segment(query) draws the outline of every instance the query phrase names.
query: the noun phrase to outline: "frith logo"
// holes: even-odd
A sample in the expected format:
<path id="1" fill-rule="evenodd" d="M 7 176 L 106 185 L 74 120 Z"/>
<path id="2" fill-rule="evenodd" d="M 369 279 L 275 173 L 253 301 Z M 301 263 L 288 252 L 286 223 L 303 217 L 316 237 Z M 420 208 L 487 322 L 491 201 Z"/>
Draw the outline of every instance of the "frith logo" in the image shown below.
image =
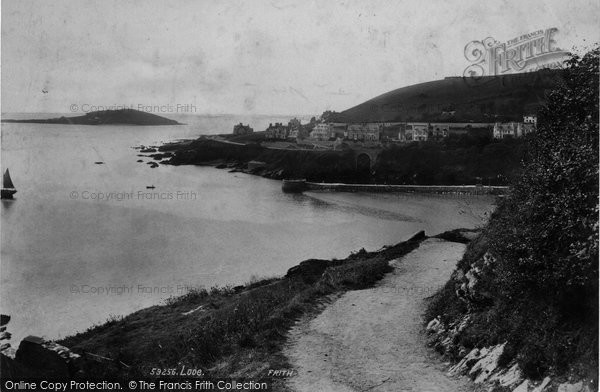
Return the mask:
<path id="1" fill-rule="evenodd" d="M 568 53 L 557 47 L 555 39 L 555 35 L 558 31 L 557 27 L 544 30 L 540 30 L 511 39 L 503 44 L 490 37 L 480 41 L 471 41 L 465 46 L 464 53 L 466 59 L 473 64 L 467 67 L 463 73 L 464 77 L 474 78 L 512 73 L 530 72 L 545 68 L 561 68 Z"/>
<path id="2" fill-rule="evenodd" d="M 271 377 L 291 377 L 295 375 L 295 370 L 291 369 L 269 369 L 268 373 L 267 375 Z"/>

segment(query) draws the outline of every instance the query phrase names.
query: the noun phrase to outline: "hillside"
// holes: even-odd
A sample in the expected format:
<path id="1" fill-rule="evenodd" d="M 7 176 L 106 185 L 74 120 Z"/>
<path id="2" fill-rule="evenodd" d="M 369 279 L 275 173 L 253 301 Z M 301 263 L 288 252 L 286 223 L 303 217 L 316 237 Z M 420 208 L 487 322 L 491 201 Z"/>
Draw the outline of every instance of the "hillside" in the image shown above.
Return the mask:
<path id="1" fill-rule="evenodd" d="M 600 48 L 596 48 L 582 57 L 574 56 L 568 63 L 563 76 L 564 83 L 548 94 L 547 105 L 539 110 L 537 131 L 527 138 L 527 150 L 522 171 L 513 182 L 510 194 L 500 202 L 480 237 L 470 244 L 450 280 L 431 302 L 427 316 L 433 336 L 430 343 L 456 361 L 466 358 L 464 371 L 475 362 L 464 355 L 477 349 L 496 347 L 499 354 L 498 364 L 537 381 L 549 377 L 560 382 L 579 383 L 580 389 L 557 389 L 561 391 L 584 391 L 583 384 L 598 391 L 598 202 L 599 90 L 598 81 L 600 58 Z"/>
<path id="2" fill-rule="evenodd" d="M 122 109 L 120 110 L 110 110 L 89 112 L 82 116 L 70 117 L 64 117 L 50 119 L 4 120 L 1 122 L 16 123 L 30 123 L 53 124 L 68 124 L 91 125 L 126 124 L 137 125 L 181 125 L 176 121 L 150 113 L 139 111 L 132 109 Z"/>
<path id="3" fill-rule="evenodd" d="M 384 121 L 413 121 L 484 122 L 522 120 L 522 114 L 534 112 L 545 103 L 547 93 L 556 85 L 560 72 L 555 70 L 542 70 L 536 72 L 498 76 L 483 77 L 478 79 L 458 77 L 449 77 L 442 80 L 433 81 L 400 88 L 381 95 L 335 115 L 332 120 L 342 122 Z"/>

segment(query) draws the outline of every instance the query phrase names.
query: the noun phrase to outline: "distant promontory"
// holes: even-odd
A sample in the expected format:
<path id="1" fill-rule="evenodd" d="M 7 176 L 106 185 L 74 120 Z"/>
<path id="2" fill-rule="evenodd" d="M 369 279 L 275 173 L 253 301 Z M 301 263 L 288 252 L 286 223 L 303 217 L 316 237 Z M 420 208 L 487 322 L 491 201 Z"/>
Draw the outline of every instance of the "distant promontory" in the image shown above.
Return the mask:
<path id="1" fill-rule="evenodd" d="M 48 119 L 29 119 L 23 120 L 3 119 L 2 122 L 11 123 L 29 123 L 52 124 L 98 125 L 113 125 L 117 124 L 136 125 L 181 125 L 179 122 L 150 113 L 145 112 L 132 109 L 121 109 L 119 110 L 109 110 L 89 112 L 82 116 L 70 117 L 63 117 Z"/>

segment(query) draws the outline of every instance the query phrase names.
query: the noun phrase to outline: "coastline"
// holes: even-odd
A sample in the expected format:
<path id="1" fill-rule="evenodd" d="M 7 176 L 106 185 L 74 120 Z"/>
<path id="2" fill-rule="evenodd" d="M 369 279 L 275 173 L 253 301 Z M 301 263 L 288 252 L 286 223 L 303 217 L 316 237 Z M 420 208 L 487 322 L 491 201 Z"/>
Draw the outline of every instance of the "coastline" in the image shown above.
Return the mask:
<path id="1" fill-rule="evenodd" d="M 334 150 L 283 149 L 266 147 L 255 141 L 246 144 L 201 137 L 199 139 L 168 143 L 157 147 L 153 154 L 141 155 L 150 158 L 157 164 L 176 165 L 207 165 L 233 172 L 242 172 L 276 180 L 293 179 L 304 179 L 308 182 L 317 183 L 359 185 L 378 185 L 409 186 L 404 190 L 411 191 L 410 186 L 478 186 L 478 193 L 482 193 L 481 185 L 486 187 L 486 193 L 504 193 L 511 177 L 520 170 L 520 161 L 524 146 L 521 140 L 472 140 L 473 145 L 468 154 L 451 142 L 447 144 L 434 142 L 417 142 L 404 145 L 387 145 L 374 150 L 357 146 Z M 490 158 L 489 153 L 500 148 L 506 150 L 508 156 L 500 162 Z M 450 158 L 443 160 L 431 158 L 441 153 Z M 362 162 L 369 153 L 369 163 Z M 447 190 L 461 193 L 461 188 Z"/>
<path id="2" fill-rule="evenodd" d="M 252 3 L 216 1 L 134 2 L 24 0 L 0 2 L 2 32 L 0 38 L 0 74 L 0 165 L 3 172 L 0 208 L 0 391 L 89 392 L 227 392 L 600 392 L 600 28 L 593 15 L 600 15 L 600 2 L 555 0 L 475 2 L 369 1 L 305 2 L 299 0 Z"/>
<path id="3" fill-rule="evenodd" d="M 170 299 L 164 304 L 140 310 L 122 318 L 111 318 L 104 324 L 90 327 L 87 331 L 56 341 L 61 350 L 77 361 L 67 361 L 86 377 L 94 377 L 111 374 L 112 378 L 130 379 L 134 376 L 147 377 L 152 366 L 182 364 L 187 368 L 201 368 L 204 374 L 210 377 L 247 377 L 262 378 L 268 375 L 268 370 L 289 367 L 281 352 L 287 332 L 300 316 L 318 313 L 335 296 L 350 290 L 360 290 L 371 286 L 391 271 L 388 262 L 414 250 L 426 237 L 424 232 L 420 232 L 401 242 L 374 252 L 368 252 L 363 249 L 342 260 L 306 260 L 291 268 L 283 277 L 253 280 L 244 285 L 193 291 L 183 296 Z M 18 351 L 12 359 L 3 358 L 4 375 L 14 377 L 46 374 L 60 377 L 52 363 L 40 364 Z M 71 371 L 61 375 L 70 378 Z M 180 346 L 182 341 L 188 342 L 184 347 Z M 54 358 L 54 363 L 65 359 Z"/>

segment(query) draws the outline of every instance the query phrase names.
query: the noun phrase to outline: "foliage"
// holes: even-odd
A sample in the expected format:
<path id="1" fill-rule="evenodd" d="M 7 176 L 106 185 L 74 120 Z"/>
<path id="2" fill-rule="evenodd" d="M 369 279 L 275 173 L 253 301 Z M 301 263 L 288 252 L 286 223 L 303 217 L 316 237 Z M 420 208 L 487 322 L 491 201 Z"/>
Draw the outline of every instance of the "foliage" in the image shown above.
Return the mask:
<path id="1" fill-rule="evenodd" d="M 483 270 L 475 289 L 491 298 L 492 302 L 483 307 L 470 306 L 472 323 L 460 336 L 461 343 L 467 347 L 480 347 L 507 341 L 509 349 L 502 362 L 517 361 L 528 377 L 538 377 L 548 373 L 578 372 L 597 379 L 598 328 L 598 105 L 598 67 L 600 51 L 596 48 L 582 57 L 574 55 L 563 72 L 561 83 L 547 97 L 547 104 L 538 114 L 538 130 L 528 137 L 523 170 L 515 180 L 510 193 L 499 205 L 479 241 L 470 245 L 458 266 L 465 273 L 488 249 L 497 259 L 492 267 Z M 430 306 L 430 315 L 441 311 L 441 305 L 446 306 L 446 318 L 457 319 L 465 313 L 438 296 Z"/>
<path id="2" fill-rule="evenodd" d="M 544 327 L 536 331 L 522 325 L 522 334 L 516 335 L 527 340 L 523 350 L 529 360 L 524 363 L 526 367 L 544 369 L 557 364 L 559 357 L 565 358 L 579 351 L 578 342 L 589 344 L 589 339 L 575 340 L 570 332 L 587 327 L 597 331 L 598 309 L 598 77 L 599 50 L 596 48 L 582 57 L 575 56 L 568 62 L 561 85 L 549 94 L 547 106 L 540 111 L 538 131 L 530 137 L 528 154 L 525 169 L 512 189 L 512 193 L 490 224 L 488 233 L 491 249 L 499 257 L 494 284 L 501 302 L 513 304 L 512 314 L 521 314 L 521 323 L 533 316 L 545 318 Z M 551 336 L 546 336 L 551 327 L 554 331 Z M 531 308 L 533 301 L 537 304 L 536 309 Z"/>
<path id="3" fill-rule="evenodd" d="M 513 177 L 518 173 L 521 161 L 525 154 L 525 143 L 519 139 L 506 139 L 500 140 L 492 139 L 488 131 L 482 130 L 472 130 L 466 135 L 452 135 L 440 142 L 433 141 L 394 146 L 382 152 L 377 162 L 375 178 L 376 182 L 424 185 L 434 184 L 445 185 L 451 185 L 474 184 L 480 181 L 486 185 L 507 185 L 507 179 Z"/>
<path id="4" fill-rule="evenodd" d="M 560 289 L 557 294 L 571 296 L 576 291 L 585 297 L 576 299 L 586 300 L 589 289 L 597 293 L 598 250 L 598 49 L 582 57 L 573 57 L 565 74 L 564 83 L 549 95 L 547 107 L 542 110 L 538 130 L 529 140 L 531 146 L 525 169 L 502 207 L 502 211 L 490 225 L 491 247 L 503 261 L 498 269 L 500 283 L 506 283 L 510 289 L 505 295 L 520 295 L 526 292 L 546 292 L 550 290 Z"/>

